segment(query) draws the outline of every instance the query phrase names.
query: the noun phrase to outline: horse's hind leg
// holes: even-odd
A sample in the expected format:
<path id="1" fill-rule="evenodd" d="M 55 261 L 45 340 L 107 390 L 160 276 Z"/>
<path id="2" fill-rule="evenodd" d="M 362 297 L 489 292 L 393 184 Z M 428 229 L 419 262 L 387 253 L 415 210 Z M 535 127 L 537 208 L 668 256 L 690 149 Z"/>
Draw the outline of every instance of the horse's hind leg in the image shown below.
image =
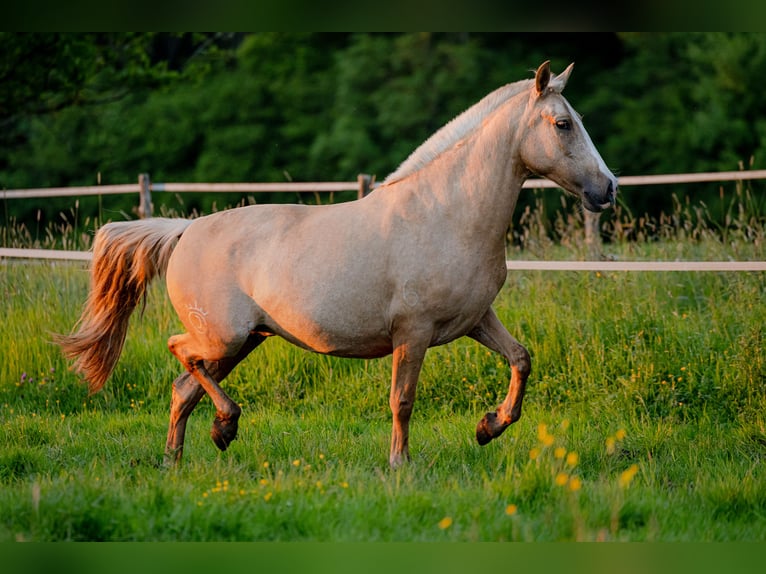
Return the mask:
<path id="1" fill-rule="evenodd" d="M 164 466 L 171 466 L 179 462 L 182 457 L 186 425 L 189 416 L 205 393 L 204 389 L 187 371 L 182 374 L 173 382 L 169 425 L 164 457 Z"/>
<path id="2" fill-rule="evenodd" d="M 166 462 L 174 462 L 170 459 L 179 460 L 182 452 L 186 420 L 203 395 L 207 393 L 215 405 L 217 413 L 211 431 L 211 437 L 218 448 L 224 452 L 236 437 L 241 409 L 218 385 L 233 369 L 242 360 L 265 339 L 262 335 L 251 334 L 234 355 L 215 361 L 204 361 L 191 352 L 192 346 L 189 334 L 171 337 L 168 344 L 171 351 L 189 371 L 174 381 L 168 440 L 166 446 Z"/>
<path id="3" fill-rule="evenodd" d="M 494 438 L 498 437 L 508 426 L 520 418 L 526 382 L 531 370 L 531 360 L 528 352 L 507 330 L 496 316 L 493 310 L 489 309 L 477 326 L 467 335 L 491 349 L 503 355 L 509 362 L 512 374 L 508 393 L 505 399 L 497 408 L 496 412 L 486 414 L 476 427 L 476 438 L 480 445 L 484 445 Z"/>

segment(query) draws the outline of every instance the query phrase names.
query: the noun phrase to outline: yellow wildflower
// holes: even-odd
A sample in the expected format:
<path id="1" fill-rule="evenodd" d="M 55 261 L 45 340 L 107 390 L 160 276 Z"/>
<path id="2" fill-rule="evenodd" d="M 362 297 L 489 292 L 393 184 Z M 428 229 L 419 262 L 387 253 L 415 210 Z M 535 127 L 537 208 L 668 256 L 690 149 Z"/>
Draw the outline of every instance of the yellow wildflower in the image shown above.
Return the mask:
<path id="1" fill-rule="evenodd" d="M 297 467 L 300 466 L 300 459 L 297 459 L 293 460 L 292 464 Z"/>
<path id="2" fill-rule="evenodd" d="M 574 476 L 570 478 L 569 483 L 569 487 L 572 492 L 577 492 L 575 491 L 581 490 L 580 489 L 582 485 L 581 481 L 578 477 Z"/>
<path id="3" fill-rule="evenodd" d="M 513 504 L 508 504 L 510 505 L 506 506 L 505 513 L 510 516 L 512 516 L 516 514 L 518 509 L 517 510 L 517 505 Z"/>
<path id="4" fill-rule="evenodd" d="M 554 455 L 556 459 L 561 459 L 565 457 L 566 453 L 566 449 L 563 447 L 557 447 L 554 451 Z"/>
<path id="5" fill-rule="evenodd" d="M 605 441 L 607 453 L 612 455 L 615 451 L 615 446 L 616 442 L 614 437 L 610 436 Z"/>
<path id="6" fill-rule="evenodd" d="M 622 472 L 619 478 L 619 483 L 621 488 L 627 488 L 630 484 L 638 471 L 638 465 L 633 463 L 629 468 Z"/>
<path id="7" fill-rule="evenodd" d="M 621 428 L 616 431 L 615 436 L 616 440 L 620 441 L 624 439 L 626 435 L 626 431 L 625 430 Z"/>
<path id="8" fill-rule="evenodd" d="M 547 425 L 541 422 L 538 426 L 538 438 L 542 443 L 548 435 L 547 429 Z"/>
<path id="9" fill-rule="evenodd" d="M 447 516 L 438 522 L 438 526 L 441 530 L 445 530 L 451 526 L 453 521 L 451 517 Z"/>
<path id="10" fill-rule="evenodd" d="M 579 455 L 575 452 L 571 452 L 567 454 L 566 459 L 566 464 L 572 467 L 576 466 L 578 463 L 579 459 Z"/>
<path id="11" fill-rule="evenodd" d="M 540 449 L 536 447 L 533 447 L 530 451 L 529 455 L 531 460 L 536 460 L 540 455 Z"/>
<path id="12" fill-rule="evenodd" d="M 555 476 L 555 481 L 556 485 L 561 486 L 562 486 L 566 485 L 569 480 L 569 476 L 565 473 L 558 473 L 556 477 Z"/>

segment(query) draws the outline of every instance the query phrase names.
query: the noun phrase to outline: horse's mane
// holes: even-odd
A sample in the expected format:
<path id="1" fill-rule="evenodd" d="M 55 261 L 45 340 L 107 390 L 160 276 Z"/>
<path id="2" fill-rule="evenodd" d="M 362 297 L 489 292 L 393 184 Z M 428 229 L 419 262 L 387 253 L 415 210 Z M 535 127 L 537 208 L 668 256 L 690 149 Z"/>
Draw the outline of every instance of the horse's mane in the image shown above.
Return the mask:
<path id="1" fill-rule="evenodd" d="M 423 168 L 456 143 L 475 132 L 485 118 L 512 97 L 529 88 L 533 80 L 521 80 L 501 87 L 487 95 L 478 102 L 447 123 L 413 151 L 403 163 L 383 181 L 382 186 L 405 178 Z"/>

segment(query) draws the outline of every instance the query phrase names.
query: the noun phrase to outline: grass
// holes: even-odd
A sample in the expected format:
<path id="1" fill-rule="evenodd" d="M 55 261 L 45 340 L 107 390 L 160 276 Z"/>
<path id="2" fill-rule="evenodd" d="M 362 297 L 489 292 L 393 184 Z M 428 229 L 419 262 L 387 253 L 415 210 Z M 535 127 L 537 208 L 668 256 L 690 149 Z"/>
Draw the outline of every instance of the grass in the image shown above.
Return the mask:
<path id="1" fill-rule="evenodd" d="M 190 418 L 184 463 L 171 471 L 161 467 L 171 382 L 179 368 L 165 348 L 166 338 L 180 329 L 160 282 L 153 285 L 144 317 L 134 316 L 123 356 L 103 393 L 90 397 L 49 340 L 49 332 L 70 329 L 86 295 L 87 271 L 81 263 L 5 262 L 0 277 L 0 357 L 0 540 L 319 541 L 758 541 L 766 538 L 766 357 L 764 353 L 766 277 L 761 273 L 606 273 L 534 272 L 512 273 L 494 306 L 502 320 L 531 351 L 534 365 L 521 420 L 484 448 L 473 437 L 476 422 L 506 394 L 509 372 L 500 358 L 468 339 L 430 350 L 423 370 L 411 431 L 412 464 L 395 472 L 388 469 L 390 359 L 356 361 L 313 355 L 276 340 L 266 342 L 227 379 L 224 387 L 244 408 L 239 438 L 226 453 L 219 453 L 207 436 L 214 410 L 206 398 Z M 706 232 L 680 242 L 665 237 L 649 241 L 616 241 L 606 247 L 610 257 L 633 259 L 719 259 L 735 252 L 738 259 L 762 257 L 763 231 L 747 237 L 730 234 L 725 241 Z M 579 257 L 578 249 L 566 246 L 566 228 L 555 243 L 533 254 L 528 247 L 518 256 Z"/>

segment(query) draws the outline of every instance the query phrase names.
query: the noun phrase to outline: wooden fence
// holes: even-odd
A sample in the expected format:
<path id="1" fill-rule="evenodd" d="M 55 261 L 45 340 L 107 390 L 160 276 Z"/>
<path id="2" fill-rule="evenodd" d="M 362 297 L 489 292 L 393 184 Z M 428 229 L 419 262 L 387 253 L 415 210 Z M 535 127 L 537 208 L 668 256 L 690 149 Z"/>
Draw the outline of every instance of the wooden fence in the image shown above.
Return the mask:
<path id="1" fill-rule="evenodd" d="M 376 187 L 374 177 L 361 173 L 355 182 L 293 182 L 271 183 L 152 183 L 149 174 L 140 174 L 136 184 L 107 185 L 55 188 L 0 190 L 2 200 L 123 194 L 139 194 L 137 211 L 140 217 L 151 217 L 153 213 L 152 193 L 184 193 L 188 192 L 209 193 L 231 192 L 238 193 L 284 192 L 301 193 L 314 193 L 356 191 L 358 197 L 362 197 Z M 683 271 L 766 271 L 766 261 L 660 262 L 566 261 L 515 261 L 507 261 L 508 269 L 521 270 L 550 270 Z M 749 170 L 705 173 L 623 176 L 618 178 L 620 187 L 668 184 L 734 181 L 766 179 L 766 170 Z M 0 248 L 0 258 L 18 258 L 76 260 L 90 260 L 90 252 L 32 249 Z M 598 236 L 599 215 L 586 211 L 585 227 L 586 243 L 593 243 Z M 554 182 L 544 179 L 530 179 L 523 184 L 525 189 L 559 188 Z"/>

